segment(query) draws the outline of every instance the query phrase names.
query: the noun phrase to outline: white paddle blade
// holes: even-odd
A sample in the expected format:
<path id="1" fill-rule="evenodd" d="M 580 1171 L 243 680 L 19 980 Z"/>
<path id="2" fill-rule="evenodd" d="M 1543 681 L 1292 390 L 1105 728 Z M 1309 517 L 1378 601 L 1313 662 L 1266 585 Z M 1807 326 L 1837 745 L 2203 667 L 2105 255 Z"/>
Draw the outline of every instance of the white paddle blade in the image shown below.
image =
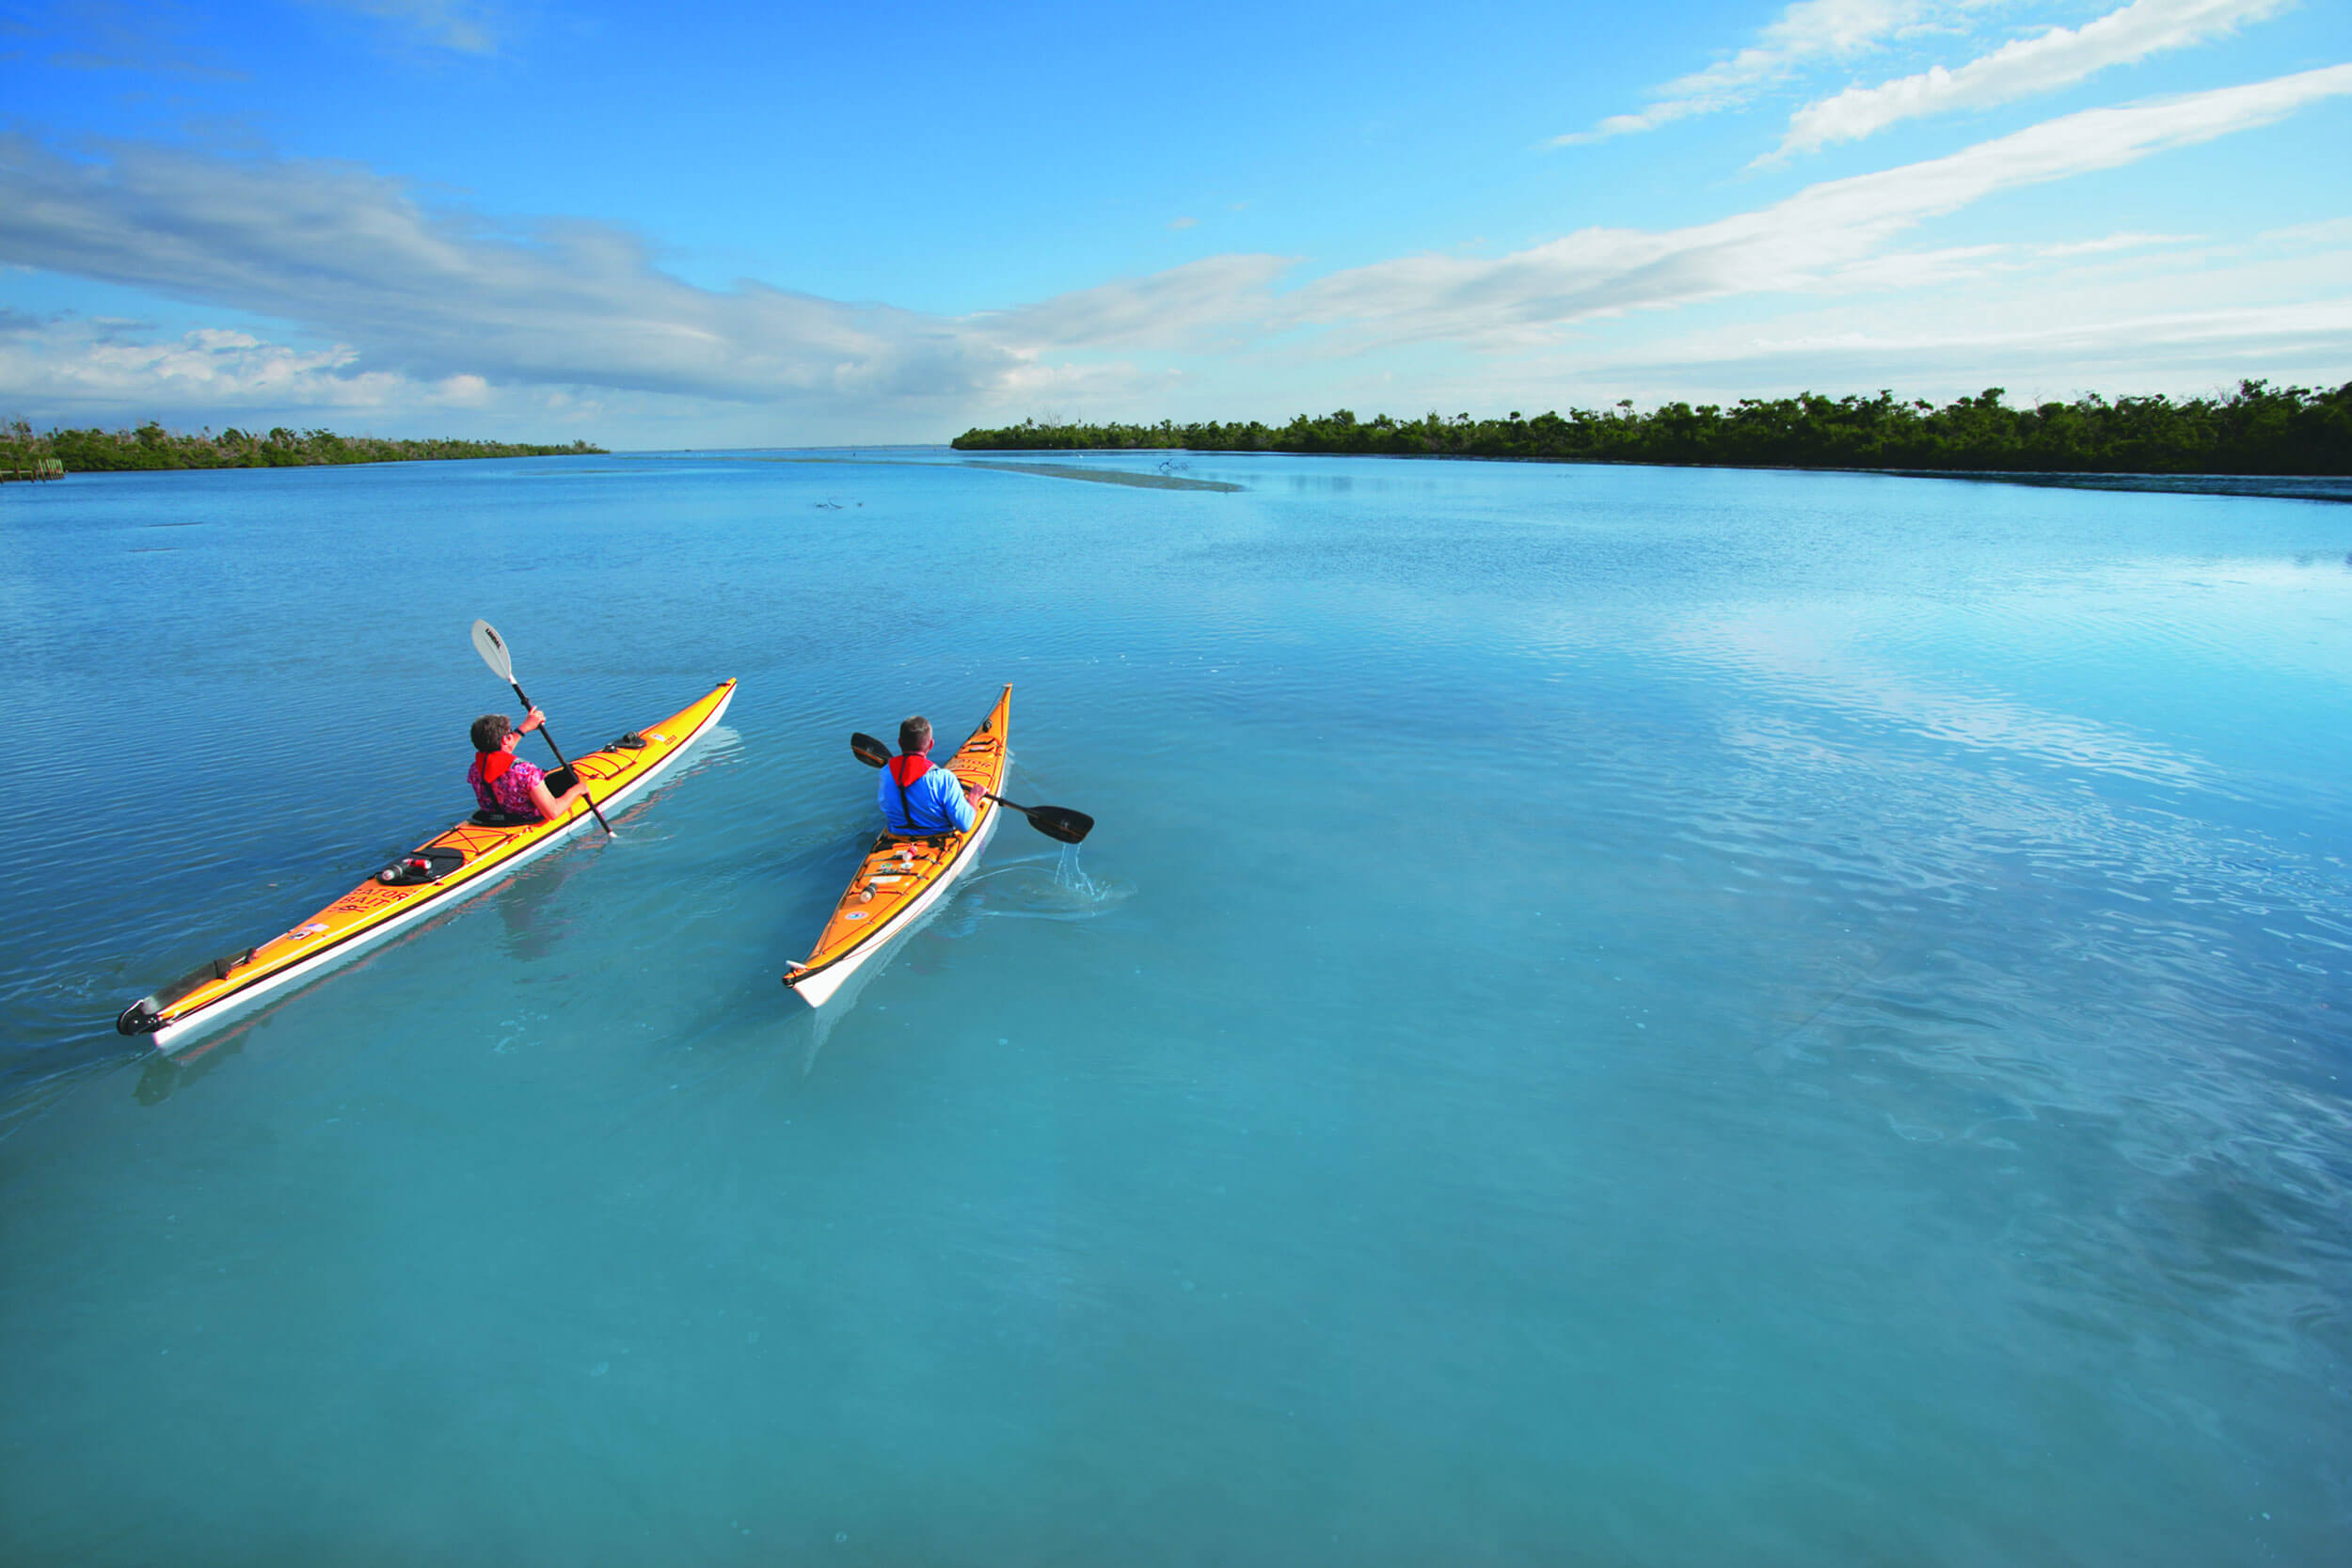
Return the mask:
<path id="1" fill-rule="evenodd" d="M 514 679 L 510 654 L 501 637 L 486 620 L 478 619 L 472 624 L 471 634 L 474 646 L 490 669 L 503 680 L 513 685 Z"/>

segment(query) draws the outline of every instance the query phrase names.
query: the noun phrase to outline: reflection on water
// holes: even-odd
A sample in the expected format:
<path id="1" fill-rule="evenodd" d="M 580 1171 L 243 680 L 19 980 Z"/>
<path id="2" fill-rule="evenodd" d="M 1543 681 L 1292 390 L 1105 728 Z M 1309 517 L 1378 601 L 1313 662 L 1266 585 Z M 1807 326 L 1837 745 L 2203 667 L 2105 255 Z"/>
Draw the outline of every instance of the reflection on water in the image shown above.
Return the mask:
<path id="1" fill-rule="evenodd" d="M 506 951 L 519 961 L 530 962 L 547 958 L 564 938 L 574 918 L 573 906 L 559 898 L 562 889 L 590 859 L 580 855 L 560 853 L 524 867 L 489 895 L 503 926 Z"/>
<path id="2" fill-rule="evenodd" d="M 1089 877 L 1079 863 L 1079 846 L 1061 846 L 1058 854 L 988 864 L 961 879 L 946 900 L 893 939 L 881 956 L 862 966 L 822 1007 L 813 1010 L 796 1004 L 789 1008 L 788 1034 L 802 1042 L 798 1049 L 803 1075 L 813 1070 L 827 1041 L 885 974 L 896 974 L 904 981 L 943 982 L 957 973 L 957 947 L 975 936 L 988 919 L 1081 921 L 1106 915 L 1135 894 L 1131 884 Z M 1002 854 L 1000 838 L 992 845 L 991 861 Z M 876 994 L 889 995 L 893 988 L 882 984 Z"/>
<path id="3" fill-rule="evenodd" d="M 244 1050 L 246 1028 L 240 1025 L 200 1041 L 175 1054 L 150 1052 L 135 1083 L 135 1097 L 140 1105 L 156 1106 L 174 1093 L 203 1079 Z"/>

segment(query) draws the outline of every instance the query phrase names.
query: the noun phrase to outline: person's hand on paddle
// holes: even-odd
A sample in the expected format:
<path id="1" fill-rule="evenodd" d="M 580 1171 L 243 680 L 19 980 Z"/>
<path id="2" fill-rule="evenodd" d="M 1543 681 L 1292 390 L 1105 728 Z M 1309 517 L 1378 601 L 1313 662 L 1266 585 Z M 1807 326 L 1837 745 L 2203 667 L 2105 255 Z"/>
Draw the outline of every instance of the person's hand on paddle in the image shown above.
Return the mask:
<path id="1" fill-rule="evenodd" d="M 539 728 L 558 764 L 560 769 L 570 766 L 546 728 L 546 715 L 532 703 L 514 675 L 511 655 L 504 641 L 485 620 L 476 620 L 471 630 L 474 646 L 489 668 L 511 687 L 527 712 L 517 733 Z M 541 786 L 534 786 L 533 800 L 545 816 L 553 817 L 557 809 L 567 808 L 576 799 L 584 799 L 593 816 L 610 836 L 613 831 L 588 790 L 588 782 L 581 779 L 572 790 L 567 790 L 559 802 L 550 797 L 542 798 Z"/>

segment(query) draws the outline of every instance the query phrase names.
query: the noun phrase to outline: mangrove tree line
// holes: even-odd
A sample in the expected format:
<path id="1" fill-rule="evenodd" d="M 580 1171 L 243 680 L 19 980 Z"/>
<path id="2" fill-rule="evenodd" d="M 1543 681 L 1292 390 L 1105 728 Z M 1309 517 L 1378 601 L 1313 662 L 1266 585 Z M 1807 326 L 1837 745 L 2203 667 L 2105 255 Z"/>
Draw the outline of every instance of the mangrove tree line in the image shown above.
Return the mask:
<path id="1" fill-rule="evenodd" d="M 1891 394 L 1743 399 L 1730 405 L 1673 403 L 1638 414 L 1629 399 L 1609 409 L 1476 420 L 1468 415 L 1360 419 L 1345 408 L 1319 419 L 1301 415 L 1279 429 L 1260 422 L 1129 425 L 1023 424 L 965 432 L 951 443 L 961 450 L 1132 448 L 1471 457 L 1679 465 L 1937 470 L 2318 475 L 2352 475 L 2352 382 L 2328 391 L 2248 380 L 2226 398 L 2104 397 L 2094 394 L 2028 408 L 2010 408 L 2000 387 L 1941 406 Z"/>
<path id="2" fill-rule="evenodd" d="M 263 434 L 232 429 L 191 435 L 172 432 L 151 420 L 134 430 L 55 429 L 38 435 L 21 419 L 0 432 L 0 468 L 30 467 L 45 457 L 60 461 L 66 472 L 125 470 L 294 467 L 406 461 L 601 453 L 605 450 L 583 441 L 554 445 L 445 439 L 408 440 L 341 436 L 325 428 L 299 432 L 280 426 Z"/>

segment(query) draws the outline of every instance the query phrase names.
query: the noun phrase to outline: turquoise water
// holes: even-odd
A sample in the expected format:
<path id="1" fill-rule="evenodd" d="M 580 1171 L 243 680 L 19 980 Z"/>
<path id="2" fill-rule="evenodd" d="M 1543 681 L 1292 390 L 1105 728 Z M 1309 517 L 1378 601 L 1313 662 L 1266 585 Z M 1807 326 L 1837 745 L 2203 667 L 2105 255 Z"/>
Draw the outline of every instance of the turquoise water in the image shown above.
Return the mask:
<path id="1" fill-rule="evenodd" d="M 2352 1553 L 2352 508 L 2282 499 L 2090 493 L 1861 476 L 1200 456 L 1184 472 L 1237 493 L 1139 489 L 983 470 L 918 451 L 888 464 L 599 459 L 94 478 L 0 491 L 0 713 L 9 733 L 0 942 L 0 1560 L 20 1563 L 2335 1562 Z M 466 723 L 506 699 L 467 642 L 475 615 L 496 621 L 562 743 L 583 750 L 740 676 L 725 729 L 622 818 L 172 1066 L 112 1034 L 122 1004 L 203 959 L 283 929 L 465 810 Z M 873 782 L 846 741 L 919 709 L 959 738 L 1011 681 L 1015 798 L 1089 811 L 1102 825 L 1075 856 L 1009 821 L 980 871 L 821 1035 L 775 980 L 808 946 L 871 828 Z"/>

